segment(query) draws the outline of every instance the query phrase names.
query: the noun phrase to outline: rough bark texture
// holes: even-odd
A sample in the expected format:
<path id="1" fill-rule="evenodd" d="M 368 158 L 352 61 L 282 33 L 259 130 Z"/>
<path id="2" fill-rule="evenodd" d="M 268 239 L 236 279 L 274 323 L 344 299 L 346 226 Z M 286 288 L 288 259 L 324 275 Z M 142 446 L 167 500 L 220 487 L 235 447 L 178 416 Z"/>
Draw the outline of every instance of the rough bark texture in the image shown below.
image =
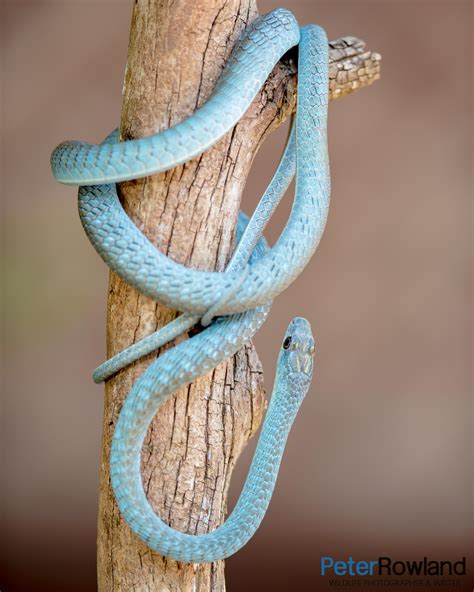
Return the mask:
<path id="1" fill-rule="evenodd" d="M 158 514 L 173 527 L 189 533 L 205 533 L 215 528 L 225 517 L 226 496 L 234 463 L 261 421 L 265 401 L 261 365 L 251 345 L 204 377 L 181 391 L 160 410 L 147 435 L 142 457 L 143 482 L 149 499 Z M 159 249 L 175 260 L 195 268 L 223 270 L 233 247 L 235 226 L 241 193 L 255 153 L 266 134 L 290 115 L 295 105 L 295 67 L 290 57 L 278 66 L 243 120 L 213 148 L 191 162 L 158 176 L 121 184 L 123 206 L 138 226 Z M 170 127 L 192 113 L 209 95 L 238 35 L 257 14 L 255 0 L 205 0 L 196 3 L 183 0 L 135 0 L 124 88 L 121 133 L 124 139 L 148 135 Z M 135 380 L 155 356 L 156 353 L 116 374 L 106 385 L 98 530 L 98 579 L 100 592 L 157 591 L 224 591 L 224 562 L 209 564 L 185 564 L 169 560 L 153 553 L 133 535 L 121 518 L 111 490 L 108 462 L 111 437 L 120 407 Z M 111 356 L 173 319 L 177 314 L 141 295 L 112 273 L 109 286 L 107 333 L 107 355 Z M 364 52 L 363 43 L 353 37 L 331 43 L 331 99 L 345 94 L 378 78 L 380 56 Z"/>

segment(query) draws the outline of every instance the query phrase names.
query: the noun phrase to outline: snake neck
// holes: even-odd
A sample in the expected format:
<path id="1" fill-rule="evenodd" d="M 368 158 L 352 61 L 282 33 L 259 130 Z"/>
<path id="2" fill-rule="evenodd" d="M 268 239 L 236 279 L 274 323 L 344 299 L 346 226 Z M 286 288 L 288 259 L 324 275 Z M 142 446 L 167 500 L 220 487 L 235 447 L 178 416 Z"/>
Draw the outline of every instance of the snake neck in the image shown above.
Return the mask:
<path id="1" fill-rule="evenodd" d="M 235 521 L 241 525 L 246 523 L 246 528 L 249 532 L 249 538 L 258 527 L 269 504 L 276 482 L 281 461 L 290 431 L 300 407 L 309 388 L 311 380 L 310 376 L 278 369 L 275 380 L 275 384 L 268 410 L 263 423 L 256 449 L 242 492 L 234 509 L 228 519 L 229 524 Z M 252 515 L 253 521 L 248 518 L 249 508 L 255 508 L 259 510 Z"/>

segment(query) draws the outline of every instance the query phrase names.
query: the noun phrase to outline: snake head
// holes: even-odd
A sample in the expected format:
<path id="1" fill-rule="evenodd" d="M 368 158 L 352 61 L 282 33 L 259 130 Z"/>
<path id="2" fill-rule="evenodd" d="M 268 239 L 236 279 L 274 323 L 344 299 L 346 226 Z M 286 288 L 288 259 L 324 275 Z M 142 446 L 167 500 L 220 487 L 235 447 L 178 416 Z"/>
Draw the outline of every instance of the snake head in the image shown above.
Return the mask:
<path id="1" fill-rule="evenodd" d="M 286 387 L 283 391 L 286 393 L 286 405 L 290 405 L 292 412 L 296 413 L 307 393 L 313 376 L 313 361 L 315 349 L 314 337 L 311 330 L 311 326 L 307 320 L 300 317 L 296 317 L 289 324 L 281 345 L 280 354 L 278 362 L 277 371 L 279 378 Z"/>
<path id="2" fill-rule="evenodd" d="M 307 320 L 297 316 L 289 324 L 282 342 L 278 358 L 276 382 L 279 386 L 278 392 L 282 394 L 284 407 L 292 414 L 296 414 L 308 391 L 313 375 L 313 360 L 315 349 L 313 334 L 311 330 L 311 326 Z"/>
<path id="3" fill-rule="evenodd" d="M 290 323 L 287 329 L 282 345 L 282 354 L 286 359 L 287 368 L 289 373 L 302 373 L 307 376 L 311 377 L 313 369 L 313 359 L 315 352 L 315 343 L 310 324 L 306 319 L 299 317 L 295 317 Z"/>
<path id="4" fill-rule="evenodd" d="M 287 386 L 287 392 L 295 405 L 299 406 L 308 391 L 311 382 L 313 371 L 313 360 L 315 352 L 315 343 L 310 324 L 306 319 L 299 317 L 295 317 L 289 324 L 282 343 L 277 370 L 280 375 L 280 380 L 283 380 Z"/>

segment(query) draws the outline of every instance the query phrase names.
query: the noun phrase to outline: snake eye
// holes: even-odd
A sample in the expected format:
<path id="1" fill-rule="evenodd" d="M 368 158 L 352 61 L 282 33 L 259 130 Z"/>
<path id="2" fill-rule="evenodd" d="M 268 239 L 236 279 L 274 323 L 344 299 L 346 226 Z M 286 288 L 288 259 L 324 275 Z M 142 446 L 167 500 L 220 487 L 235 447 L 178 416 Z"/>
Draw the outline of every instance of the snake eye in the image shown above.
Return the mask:
<path id="1" fill-rule="evenodd" d="M 287 336 L 284 341 L 283 344 L 282 348 L 286 350 L 290 347 L 292 340 L 291 336 Z"/>

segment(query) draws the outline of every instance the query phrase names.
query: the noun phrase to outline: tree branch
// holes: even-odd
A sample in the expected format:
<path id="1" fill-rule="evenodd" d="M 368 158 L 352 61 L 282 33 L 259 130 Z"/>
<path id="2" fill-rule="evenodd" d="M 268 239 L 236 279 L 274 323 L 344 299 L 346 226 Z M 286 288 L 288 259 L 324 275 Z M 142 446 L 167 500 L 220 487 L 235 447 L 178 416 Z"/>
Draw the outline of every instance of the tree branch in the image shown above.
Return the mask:
<path id="1" fill-rule="evenodd" d="M 378 53 L 365 50 L 366 45 L 364 41 L 352 36 L 345 36 L 329 42 L 329 99 L 333 100 L 345 96 L 370 85 L 380 78 L 381 57 Z M 275 68 L 262 90 L 262 96 L 267 97 L 275 104 L 276 110 L 271 123 L 262 139 L 287 119 L 296 109 L 297 70 L 296 61 L 296 50 L 292 50 Z"/>
<path id="2" fill-rule="evenodd" d="M 248 346 L 204 377 L 180 391 L 159 411 L 146 438 L 142 456 L 142 475 L 147 495 L 156 512 L 174 528 L 190 533 L 211 532 L 224 519 L 229 482 L 236 459 L 260 423 L 264 407 L 262 369 L 253 346 Z M 138 226 L 161 251 L 180 263 L 197 268 L 223 270 L 231 252 L 241 194 L 255 154 L 264 136 L 291 113 L 295 107 L 296 70 L 291 55 L 278 66 L 238 126 L 199 158 L 160 175 L 121 184 L 121 196 L 125 209 Z M 166 129 L 189 115 L 208 98 L 238 36 L 257 13 L 255 0 L 135 0 L 123 97 L 121 133 L 123 139 L 145 136 Z M 221 591 L 225 589 L 223 561 L 210 564 L 181 564 L 153 553 L 133 535 L 121 518 L 112 494 L 108 464 L 111 438 L 121 404 L 135 381 L 157 353 L 124 369 L 107 382 L 104 412 L 98 532 L 98 576 L 100 592 L 157 591 Z M 107 348 L 109 357 L 170 321 L 177 314 L 143 296 L 111 272 L 109 287 L 107 330 Z M 331 42 L 331 95 L 333 99 L 374 81 L 379 75 L 379 56 L 364 52 L 363 43 L 351 37 Z"/>

